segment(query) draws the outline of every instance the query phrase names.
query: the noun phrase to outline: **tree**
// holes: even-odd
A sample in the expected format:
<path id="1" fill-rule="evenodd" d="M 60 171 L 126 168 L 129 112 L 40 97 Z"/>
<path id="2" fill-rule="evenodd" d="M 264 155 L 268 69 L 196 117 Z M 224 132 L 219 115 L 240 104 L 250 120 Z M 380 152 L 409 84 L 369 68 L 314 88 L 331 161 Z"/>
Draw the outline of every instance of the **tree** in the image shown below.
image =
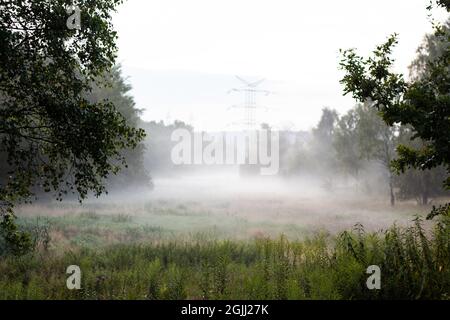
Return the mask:
<path id="1" fill-rule="evenodd" d="M 370 101 L 373 106 L 379 110 L 382 117 L 388 125 L 400 124 L 410 126 L 413 131 L 413 136 L 422 139 L 425 143 L 422 148 L 417 149 L 403 145 L 397 146 L 398 158 L 391 163 L 398 172 L 403 172 L 410 167 L 424 170 L 443 165 L 447 171 L 447 177 L 444 183 L 445 188 L 450 188 L 450 46 L 446 45 L 439 56 L 426 63 L 426 71 L 417 79 L 413 79 L 409 82 L 405 81 L 403 75 L 391 71 L 394 61 L 391 57 L 393 47 L 398 42 L 395 34 L 389 38 L 385 44 L 378 46 L 371 57 L 366 59 L 356 54 L 354 49 L 344 50 L 340 66 L 346 72 L 341 82 L 344 86 L 344 94 L 351 94 L 357 100 L 363 102 Z M 435 36 L 445 43 L 450 43 L 450 33 L 438 25 L 435 29 Z M 438 213 L 448 213 L 450 209 L 450 204 L 432 212 L 430 218 Z M 450 3 L 446 1 L 438 1 L 437 4 L 450 12 Z"/>
<path id="2" fill-rule="evenodd" d="M 395 205 L 394 182 L 394 177 L 390 165 L 395 155 L 396 136 L 397 128 L 388 126 L 384 123 L 375 110 L 371 108 L 368 104 L 358 104 L 355 108 L 351 110 L 339 120 L 335 133 L 334 140 L 334 146 L 340 161 L 348 170 L 352 170 L 356 175 L 363 166 L 362 159 L 378 161 L 385 169 L 388 175 L 389 191 L 391 205 Z"/>
<path id="3" fill-rule="evenodd" d="M 363 105 L 358 105 L 356 111 L 358 115 L 359 123 L 358 128 L 359 144 L 361 155 L 369 160 L 373 159 L 377 161 L 385 168 L 388 175 L 388 181 L 390 201 L 391 205 L 395 206 L 394 179 L 394 174 L 391 168 L 391 161 L 395 158 L 396 133 L 398 129 L 396 125 L 390 127 L 384 123 L 375 110 L 371 108 L 367 103 Z"/>
<path id="4" fill-rule="evenodd" d="M 359 135 L 359 117 L 354 107 L 338 120 L 336 126 L 333 139 L 333 144 L 340 167 L 345 173 L 357 178 L 361 169 L 363 168 L 363 162 L 361 152 L 359 145 L 360 138 Z"/>
<path id="5" fill-rule="evenodd" d="M 326 107 L 322 109 L 322 115 L 317 127 L 313 129 L 313 134 L 316 138 L 322 142 L 330 142 L 334 133 L 335 125 L 338 119 L 338 115 L 336 111 Z"/>
<path id="6" fill-rule="evenodd" d="M 96 78 L 96 81 L 91 84 L 92 89 L 87 95 L 87 99 L 92 103 L 98 103 L 107 101 L 113 104 L 116 109 L 125 119 L 127 124 L 134 128 L 138 128 L 141 122 L 140 117 L 142 110 L 136 108 L 134 98 L 130 95 L 131 87 L 122 76 L 121 65 L 116 65 L 110 71 L 106 72 L 101 76 Z M 126 162 L 126 166 L 118 174 L 113 176 L 108 179 L 107 184 L 108 188 L 112 189 L 117 187 L 123 190 L 124 186 L 152 186 L 151 179 L 144 166 L 144 158 L 145 146 L 143 140 L 134 148 L 127 148 L 120 151 Z"/>
<path id="7" fill-rule="evenodd" d="M 449 33 L 450 29 L 450 18 L 439 28 L 441 28 L 439 32 L 425 35 L 423 42 L 417 50 L 417 56 L 411 63 L 409 67 L 409 74 L 410 78 L 416 80 L 424 77 L 428 70 L 428 64 L 439 58 L 445 51 L 449 44 L 445 41 L 441 35 Z"/>
<path id="8" fill-rule="evenodd" d="M 91 189 L 98 196 L 105 191 L 104 181 L 109 174 L 118 172 L 125 163 L 121 150 L 125 148 L 134 148 L 144 137 L 143 130 L 131 127 L 111 102 L 92 103 L 86 97 L 94 80 L 114 65 L 116 54 L 116 34 L 112 28 L 111 14 L 122 0 L 102 0 L 74 1 L 81 9 L 81 30 L 67 28 L 68 14 L 65 7 L 73 1 L 60 0 L 1 1 L 0 6 L 0 98 L 0 153 L 7 155 L 0 167 L 9 173 L 0 182 L 0 207 L 3 218 L 1 225 L 4 237 L 15 253 L 22 253 L 27 248 L 27 236 L 19 232 L 14 223 L 13 207 L 17 202 L 30 200 L 33 186 L 40 186 L 47 192 L 54 191 L 58 200 L 69 192 L 77 193 L 81 202 Z"/>
<path id="9" fill-rule="evenodd" d="M 336 123 L 338 120 L 338 115 L 336 111 L 328 108 L 323 108 L 321 118 L 316 128 L 314 128 L 312 132 L 313 138 L 311 154 L 314 161 L 315 169 L 322 174 L 324 179 L 323 186 L 328 189 L 332 187 L 333 183 L 332 176 L 336 163 L 336 155 L 333 146 L 333 137 Z"/>
<path id="10" fill-rule="evenodd" d="M 412 168 L 405 169 L 405 172 L 395 177 L 395 183 L 399 190 L 398 193 L 398 197 L 402 199 L 416 199 L 417 202 L 423 205 L 428 205 L 430 197 L 434 197 L 443 196 L 447 194 L 442 186 L 442 182 L 445 178 L 446 174 L 444 166 L 439 166 L 432 169 L 420 170 Z M 407 146 L 417 149 L 423 148 L 425 142 L 420 139 L 413 137 L 412 129 L 406 126 L 401 126 L 398 135 L 398 143 Z"/>
<path id="11" fill-rule="evenodd" d="M 148 135 L 148 137 L 145 141 L 145 145 L 147 150 L 144 155 L 144 165 L 152 174 L 152 176 L 172 174 L 178 170 L 182 170 L 186 169 L 185 166 L 175 166 L 171 160 L 171 150 L 177 143 L 171 140 L 171 136 L 174 130 L 179 129 L 186 129 L 192 133 L 194 129 L 193 127 L 181 121 L 176 120 L 172 123 L 165 124 L 163 121 L 157 122 L 153 121 L 149 122 L 143 122 L 139 125 L 144 128 Z"/>

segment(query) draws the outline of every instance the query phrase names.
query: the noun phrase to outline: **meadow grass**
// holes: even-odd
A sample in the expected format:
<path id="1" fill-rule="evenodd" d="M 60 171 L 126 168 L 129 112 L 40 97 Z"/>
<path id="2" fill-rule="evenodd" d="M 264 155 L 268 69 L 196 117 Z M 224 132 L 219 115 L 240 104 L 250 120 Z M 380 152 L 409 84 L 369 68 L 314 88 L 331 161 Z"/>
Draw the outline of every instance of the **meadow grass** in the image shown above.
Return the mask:
<path id="1" fill-rule="evenodd" d="M 244 240 L 219 239 L 209 233 L 197 233 L 182 237 L 159 227 L 138 225 L 135 217 L 98 217 L 93 213 L 76 216 L 47 218 L 39 224 L 32 223 L 30 219 L 21 219 L 21 224 L 32 232 L 35 240 L 35 251 L 22 257 L 3 255 L 0 259 L 0 299 L 450 299 L 450 225 L 448 217 L 442 217 L 430 231 L 425 231 L 419 218 L 411 227 L 392 227 L 384 232 L 366 233 L 360 224 L 352 230 L 333 235 L 320 232 L 306 238 L 293 240 L 283 235 L 275 238 L 265 236 Z M 65 269 L 70 265 L 78 265 L 82 272 L 81 290 L 67 290 Z M 369 275 L 365 271 L 369 265 L 378 265 L 381 269 L 381 290 L 369 290 L 365 284 Z"/>

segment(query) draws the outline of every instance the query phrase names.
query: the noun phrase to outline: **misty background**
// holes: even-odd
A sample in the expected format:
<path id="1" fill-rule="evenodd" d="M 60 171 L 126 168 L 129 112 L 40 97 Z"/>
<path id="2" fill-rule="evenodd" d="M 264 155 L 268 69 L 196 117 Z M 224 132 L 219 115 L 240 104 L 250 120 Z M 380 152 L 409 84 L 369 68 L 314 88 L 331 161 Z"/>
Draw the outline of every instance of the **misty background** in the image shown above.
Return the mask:
<path id="1" fill-rule="evenodd" d="M 365 56 L 394 31 L 400 34 L 399 43 L 394 52 L 396 70 L 414 78 L 428 56 L 419 49 L 431 43 L 439 47 L 436 39 L 424 37 L 433 30 L 424 10 L 428 1 L 408 1 L 408 14 L 399 15 L 407 1 L 382 1 L 372 5 L 354 0 L 321 3 L 290 1 L 196 1 L 187 3 L 179 0 L 145 2 L 130 0 L 121 6 L 113 20 L 118 33 L 119 63 L 112 71 L 99 77 L 87 97 L 93 103 L 106 100 L 112 102 L 132 127 L 144 129 L 147 136 L 136 148 L 122 150 L 128 166 L 116 174 L 111 174 L 105 182 L 109 193 L 98 198 L 92 197 L 73 212 L 93 207 L 95 212 L 145 215 L 150 205 L 152 214 L 145 219 L 158 227 L 176 228 L 173 217 L 185 216 L 188 230 L 219 228 L 227 218 L 233 227 L 245 220 L 258 221 L 256 228 L 251 222 L 244 234 L 248 235 L 283 232 L 294 225 L 298 236 L 321 228 L 338 232 L 362 222 L 368 229 L 377 230 L 396 222 L 409 224 L 415 215 L 425 213 L 434 205 L 444 202 L 450 194 L 441 187 L 446 173 L 443 167 L 427 171 L 409 170 L 399 176 L 389 165 L 396 156 L 396 147 L 401 143 L 416 146 L 424 142 L 412 138 L 411 128 L 401 126 L 388 127 L 368 105 L 358 104 L 349 96 L 344 96 L 341 84 L 342 72 L 338 69 L 339 49 L 355 47 Z M 219 132 L 266 129 L 280 132 L 280 167 L 277 176 L 262 177 L 249 165 L 175 165 L 170 158 L 175 143 L 171 138 L 172 131 L 184 127 L 192 132 Z M 245 109 L 239 108 L 248 104 L 243 93 L 232 89 L 246 88 L 245 82 L 261 81 L 255 89 L 265 91 L 255 94 L 253 122 L 251 127 L 245 124 Z M 43 210 L 68 213 L 58 207 L 47 207 L 53 195 L 35 187 Z M 24 206 L 21 214 L 32 214 L 42 209 Z M 64 199 L 68 203 L 77 203 L 77 198 L 70 195 Z M 432 12 L 439 19 L 446 15 L 437 9 Z M 192 218 L 189 214 L 208 216 L 204 220 Z M 165 216 L 161 222 L 154 214 Z"/>

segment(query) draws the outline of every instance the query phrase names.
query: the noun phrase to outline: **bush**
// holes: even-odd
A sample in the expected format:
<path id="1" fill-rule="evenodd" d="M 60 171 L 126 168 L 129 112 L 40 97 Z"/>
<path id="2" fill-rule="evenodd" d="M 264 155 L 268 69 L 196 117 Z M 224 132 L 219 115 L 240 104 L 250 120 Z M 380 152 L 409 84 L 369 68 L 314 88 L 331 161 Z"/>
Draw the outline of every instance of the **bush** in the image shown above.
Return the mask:
<path id="1" fill-rule="evenodd" d="M 360 225 L 335 237 L 325 234 L 318 234 L 313 238 L 302 241 L 290 241 L 284 237 L 274 240 L 266 238 L 249 241 L 222 241 L 202 240 L 159 242 L 154 244 L 128 245 L 123 244 L 95 250 L 81 247 L 77 250 L 58 255 L 51 252 L 44 252 L 40 255 L 10 256 L 0 261 L 0 299 L 44 298 L 49 299 L 269 299 L 450 299 L 450 225 L 448 217 L 443 216 L 431 231 L 424 230 L 421 219 L 416 219 L 414 225 L 408 228 L 392 227 L 387 231 L 376 233 L 366 233 Z M 82 271 L 82 291 L 70 291 L 65 288 L 66 275 L 65 268 L 72 264 L 78 264 Z M 366 270 L 371 264 L 381 267 L 381 290 L 369 290 L 366 285 L 367 277 Z"/>

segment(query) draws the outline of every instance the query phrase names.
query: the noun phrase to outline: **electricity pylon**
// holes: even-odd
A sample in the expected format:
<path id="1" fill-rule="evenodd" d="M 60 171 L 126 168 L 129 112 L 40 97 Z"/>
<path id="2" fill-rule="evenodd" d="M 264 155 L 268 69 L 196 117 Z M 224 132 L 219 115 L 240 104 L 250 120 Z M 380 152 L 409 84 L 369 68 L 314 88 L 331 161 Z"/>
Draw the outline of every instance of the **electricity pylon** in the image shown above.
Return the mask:
<path id="1" fill-rule="evenodd" d="M 263 108 L 267 110 L 267 108 L 256 105 L 256 95 L 261 93 L 262 94 L 268 95 L 272 92 L 266 90 L 256 89 L 260 84 L 266 80 L 264 78 L 254 82 L 250 82 L 238 76 L 235 77 L 242 82 L 244 86 L 240 88 L 235 88 L 231 89 L 228 93 L 237 92 L 242 92 L 244 95 L 244 104 L 232 106 L 231 108 L 239 108 L 244 110 L 244 118 L 242 122 L 246 129 L 249 130 L 255 129 L 256 124 L 255 114 L 257 109 Z"/>

